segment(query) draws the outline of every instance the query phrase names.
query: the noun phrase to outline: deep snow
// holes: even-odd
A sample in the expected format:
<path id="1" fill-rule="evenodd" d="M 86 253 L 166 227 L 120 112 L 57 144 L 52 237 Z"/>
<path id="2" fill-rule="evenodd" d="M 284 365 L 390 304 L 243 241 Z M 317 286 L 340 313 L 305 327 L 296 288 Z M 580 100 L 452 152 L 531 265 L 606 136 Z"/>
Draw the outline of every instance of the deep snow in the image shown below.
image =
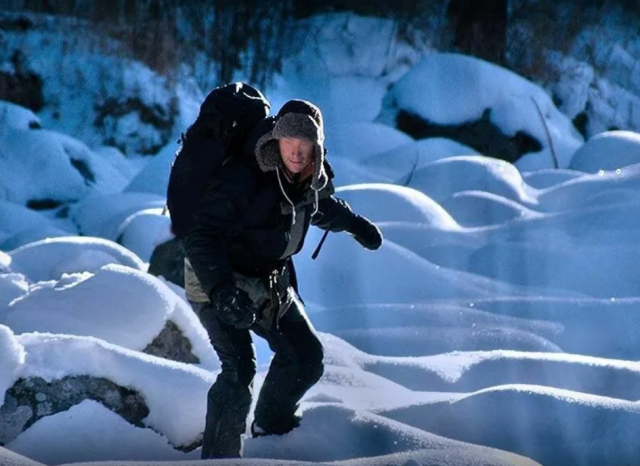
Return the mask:
<path id="1" fill-rule="evenodd" d="M 275 109 L 288 97 L 313 97 L 328 113 L 327 143 L 340 187 L 337 194 L 380 225 L 387 241 L 377 253 L 366 251 L 346 235 L 331 234 L 316 262 L 309 259 L 322 233 L 313 228 L 296 263 L 307 308 L 326 348 L 326 373 L 302 400 L 302 427 L 281 438 L 246 439 L 244 461 L 210 464 L 334 464 L 455 465 L 634 466 L 640 458 L 638 420 L 640 278 L 637 273 L 640 182 L 638 134 L 610 132 L 583 143 L 541 89 L 519 77 L 476 60 L 434 53 L 413 70 L 390 95 L 434 121 L 463 122 L 488 105 L 495 107 L 495 122 L 507 131 L 525 130 L 544 139 L 530 96 L 540 101 L 562 154 L 562 170 L 549 170 L 549 154 L 534 154 L 536 163 L 511 165 L 446 139 L 416 141 L 373 118 L 392 110 L 382 82 L 344 76 L 326 83 L 305 80 L 303 70 L 286 76 L 272 96 Z M 134 462 L 138 466 L 161 460 L 198 464 L 199 450 L 179 451 L 197 441 L 203 429 L 206 392 L 219 368 L 201 325 L 186 303 L 181 290 L 145 273 L 152 248 L 169 237 L 167 218 L 161 216 L 166 178 L 176 145 L 172 142 L 125 189 L 125 182 L 140 168 L 133 159 L 130 172 L 119 160 L 58 133 L 33 128 L 39 117 L 8 105 L 0 124 L 0 141 L 11 141 L 11 152 L 0 146 L 5 174 L 0 212 L 0 400 L 20 377 L 41 377 L 50 381 L 79 374 L 105 378 L 143 394 L 151 412 L 142 426 L 134 426 L 96 401 L 86 400 L 66 411 L 43 417 L 4 447 L 45 464 L 77 464 L 92 461 Z M 171 319 L 188 338 L 202 363 L 186 365 L 140 352 Z M 24 207 L 28 200 L 52 198 L 70 204 L 36 213 Z M 89 187 L 69 160 L 75 156 L 95 169 L 97 183 Z M 257 341 L 259 370 L 255 389 L 260 389 L 271 355 L 263 341 Z M 35 140 L 44 149 L 26 164 L 17 156 Z M 1 448 L 0 464 L 32 464 Z M 355 27 L 358 34 L 376 28 L 368 23 Z M 482 100 L 472 91 L 482 85 Z M 364 67 L 363 76 L 378 72 Z"/>

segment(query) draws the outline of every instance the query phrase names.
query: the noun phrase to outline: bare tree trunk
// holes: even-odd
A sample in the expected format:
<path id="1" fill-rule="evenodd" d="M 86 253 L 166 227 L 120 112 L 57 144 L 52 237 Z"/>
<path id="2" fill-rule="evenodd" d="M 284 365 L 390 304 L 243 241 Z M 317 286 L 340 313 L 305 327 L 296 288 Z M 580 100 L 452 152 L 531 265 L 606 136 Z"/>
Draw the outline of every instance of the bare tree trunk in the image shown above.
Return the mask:
<path id="1" fill-rule="evenodd" d="M 506 36 L 508 17 L 508 0 L 450 0 L 447 13 L 454 30 L 454 46 L 462 53 L 475 56 L 501 65 L 505 63 Z"/>

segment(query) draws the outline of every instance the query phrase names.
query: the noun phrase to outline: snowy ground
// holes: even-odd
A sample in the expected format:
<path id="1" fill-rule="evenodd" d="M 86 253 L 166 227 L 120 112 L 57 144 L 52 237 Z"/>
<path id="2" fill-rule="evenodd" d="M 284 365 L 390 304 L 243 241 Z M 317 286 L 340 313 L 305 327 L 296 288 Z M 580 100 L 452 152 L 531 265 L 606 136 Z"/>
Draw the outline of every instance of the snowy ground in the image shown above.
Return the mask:
<path id="1" fill-rule="evenodd" d="M 313 229 L 296 263 L 309 313 L 326 347 L 326 375 L 304 398 L 302 426 L 284 437 L 245 440 L 245 460 L 198 463 L 199 449 L 188 450 L 203 432 L 206 391 L 219 369 L 203 330 L 178 289 L 144 272 L 153 247 L 168 238 L 168 221 L 160 213 L 171 145 L 144 170 L 155 186 L 111 184 L 110 179 L 122 181 L 114 164 L 94 162 L 95 152 L 62 135 L 28 128 L 34 116 L 14 107 L 0 123 L 0 157 L 16 169 L 0 183 L 7 192 L 0 207 L 0 406 L 17 380 L 38 376 L 51 383 L 64 377 L 84 375 L 103 378 L 142 394 L 150 411 L 138 426 L 90 398 L 61 412 L 44 416 L 0 449 L 0 464 L 34 464 L 15 453 L 44 464 L 157 464 L 283 464 L 504 466 L 637 466 L 640 462 L 640 408 L 637 403 L 640 375 L 638 236 L 640 232 L 640 145 L 637 133 L 610 132 L 583 143 L 540 89 L 494 67 L 444 54 L 419 65 L 391 95 L 432 120 L 462 122 L 489 106 L 505 133 L 524 130 L 543 139 L 535 109 L 517 104 L 538 97 L 555 140 L 562 141 L 562 169 L 549 170 L 548 146 L 536 155 L 532 170 L 480 155 L 449 139 L 415 141 L 388 125 L 376 122 L 369 106 L 358 114 L 340 92 L 326 94 L 325 104 L 337 119 L 341 103 L 350 110 L 326 132 L 340 187 L 337 194 L 381 226 L 387 241 L 375 254 L 364 250 L 346 235 L 330 235 L 317 261 L 309 259 L 322 233 Z M 199 363 L 180 363 L 142 352 L 170 320 L 190 341 Z M 440 81 L 440 92 L 475 101 L 431 107 L 432 81 L 421 87 L 434 68 L 464 69 L 473 79 Z M 260 388 L 271 355 L 264 342 L 258 341 L 259 372 L 256 389 Z M 61 206 L 38 212 L 26 208 L 27 201 L 55 197 Z M 32 153 L 34 163 L 17 163 L 20 151 L 39 138 L 42 151 Z M 95 183 L 87 183 L 69 159 L 83 160 L 95 174 Z M 481 82 L 485 92 L 465 97 L 460 91 Z M 367 98 L 352 86 L 347 88 L 356 103 Z M 273 101 L 285 100 L 286 85 Z"/>

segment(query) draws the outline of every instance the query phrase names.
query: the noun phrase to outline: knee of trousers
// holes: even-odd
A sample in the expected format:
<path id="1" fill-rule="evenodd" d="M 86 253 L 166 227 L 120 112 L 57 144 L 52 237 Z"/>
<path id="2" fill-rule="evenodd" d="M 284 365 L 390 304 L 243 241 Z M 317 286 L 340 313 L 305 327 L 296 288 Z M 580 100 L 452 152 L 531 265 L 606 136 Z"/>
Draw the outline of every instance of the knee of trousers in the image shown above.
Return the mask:
<path id="1" fill-rule="evenodd" d="M 223 364 L 222 372 L 218 376 L 231 383 L 238 384 L 249 387 L 253 381 L 256 374 L 256 363 L 254 359 L 250 358 L 238 358 L 231 363 Z"/>

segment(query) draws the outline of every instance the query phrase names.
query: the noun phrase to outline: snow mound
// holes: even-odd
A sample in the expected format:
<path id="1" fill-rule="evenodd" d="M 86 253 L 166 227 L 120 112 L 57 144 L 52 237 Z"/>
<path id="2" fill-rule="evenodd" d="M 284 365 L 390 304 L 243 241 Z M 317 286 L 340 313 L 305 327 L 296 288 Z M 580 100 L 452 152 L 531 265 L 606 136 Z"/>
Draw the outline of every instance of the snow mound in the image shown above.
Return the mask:
<path id="1" fill-rule="evenodd" d="M 499 195 L 482 191 L 462 191 L 454 194 L 449 198 L 442 202 L 442 206 L 458 223 L 464 227 L 478 227 L 502 224 L 517 219 L 524 219 L 538 217 L 542 215 L 514 201 Z"/>
<path id="2" fill-rule="evenodd" d="M 50 233 L 54 236 L 64 231 L 61 224 L 54 221 L 40 213 L 16 203 L 0 200 L 0 217 L 2 221 L 0 224 L 0 244 L 4 250 L 8 250 L 13 249 L 10 244 L 15 242 L 14 237 L 22 233 L 30 232 L 33 235 L 38 236 L 38 231 Z"/>
<path id="3" fill-rule="evenodd" d="M 489 296 L 494 294 L 519 295 L 526 293 L 525 289 L 464 272 L 446 269 L 432 263 L 404 248 L 388 241 L 375 253 L 365 250 L 349 236 L 344 234 L 331 235 L 326 241 L 317 261 L 313 261 L 309 258 L 320 239 L 321 232 L 312 231 L 308 236 L 305 249 L 296 261 L 302 297 L 323 306 L 330 306 L 398 302 L 419 302 L 430 299 L 461 297 Z"/>
<path id="4" fill-rule="evenodd" d="M 168 215 L 162 215 L 162 209 L 156 208 L 139 211 L 131 215 L 124 220 L 119 228 L 118 242 L 134 253 L 145 262 L 149 262 L 154 249 L 159 245 L 174 237 L 170 229 L 171 225 L 171 221 Z"/>
<path id="5" fill-rule="evenodd" d="M 587 245 L 575 243 L 568 247 L 557 242 L 551 245 L 511 242 L 505 241 L 490 244 L 473 253 L 469 260 L 469 271 L 509 283 L 542 287 L 553 287 L 577 292 L 585 295 L 603 298 L 614 297 L 631 297 L 640 295 L 640 271 L 636 266 L 640 258 L 640 254 L 636 246 L 616 245 Z"/>
<path id="6" fill-rule="evenodd" d="M 0 322 L 4 322 L 4 315 L 9 304 L 11 301 L 28 293 L 29 288 L 29 284 L 27 280 L 23 275 L 15 273 L 0 273 Z"/>
<path id="7" fill-rule="evenodd" d="M 514 384 L 540 385 L 566 389 L 624 400 L 635 401 L 634 392 L 640 384 L 640 366 L 634 362 L 590 357 L 573 354 L 494 350 L 479 352 L 463 352 L 459 351 L 423 357 L 385 357 L 365 355 L 360 366 L 413 390 L 443 392 L 464 392 L 475 391 L 497 385 Z M 609 383 L 603 384 L 604 379 Z"/>
<path id="8" fill-rule="evenodd" d="M 17 454 L 2 447 L 0 447 L 0 463 L 4 466 L 45 466 L 41 463 L 38 463 L 32 460 Z"/>
<path id="9" fill-rule="evenodd" d="M 57 204 L 80 199 L 93 192 L 116 192 L 124 188 L 126 180 L 113 166 L 95 154 L 84 144 L 72 137 L 46 130 L 10 130 L 0 133 L 1 156 L 3 169 L 0 173 L 0 185 L 5 189 L 2 198 L 23 205 L 30 203 L 47 202 Z"/>
<path id="10" fill-rule="evenodd" d="M 347 329 L 373 328 L 382 329 L 404 326 L 411 328 L 419 327 L 436 329 L 455 328 L 496 328 L 505 327 L 528 331 L 544 337 L 554 339 L 564 330 L 563 326 L 557 323 L 526 318 L 495 314 L 478 309 L 472 302 L 465 306 L 430 302 L 423 304 L 385 304 L 346 306 L 324 309 L 313 313 L 313 321 L 317 328 L 325 332 L 334 332 Z M 347 353 L 357 352 L 361 358 L 365 354 L 353 348 L 349 351 L 342 350 Z M 332 341 L 330 345 L 335 346 L 336 342 Z M 340 318 L 336 319 L 339 314 Z"/>
<path id="11" fill-rule="evenodd" d="M 510 137 L 524 133 L 535 139 L 544 149 L 538 156 L 537 168 L 550 167 L 551 159 L 542 153 L 548 146 L 545 130 L 533 100 L 540 106 L 553 141 L 561 167 L 567 167 L 573 154 L 584 140 L 566 116 L 557 109 L 549 96 L 543 89 L 510 71 L 473 57 L 446 53 L 431 53 L 424 58 L 396 83 L 384 98 L 383 107 L 377 121 L 396 127 L 398 123 L 398 117 L 401 111 L 417 116 L 432 124 L 453 126 L 481 120 L 488 115 L 489 121 L 499 128 L 505 136 Z"/>
<path id="12" fill-rule="evenodd" d="M 172 303 L 168 301 L 168 293 L 164 292 L 154 278 L 138 271 L 120 266 L 107 265 L 93 275 L 89 273 L 66 275 L 58 281 L 41 282 L 32 288 L 31 292 L 10 304 L 5 322 L 17 333 L 35 332 L 87 336 L 93 336 L 131 349 L 142 350 L 162 329 L 170 313 Z"/>
<path id="13" fill-rule="evenodd" d="M 409 180 L 413 171 L 422 167 L 431 162 L 450 157 L 465 155 L 479 155 L 475 150 L 458 142 L 444 138 L 429 138 L 416 141 L 385 152 L 374 155 L 360 162 L 362 166 L 387 179 L 387 181 L 402 184 Z"/>
<path id="14" fill-rule="evenodd" d="M 104 378 L 122 387 L 126 387 L 143 395 L 150 413 L 143 421 L 146 426 L 161 434 L 174 446 L 189 446 L 195 443 L 203 431 L 206 394 L 214 380 L 214 373 L 193 366 L 164 359 L 129 350 L 94 338 L 44 334 L 24 334 L 16 338 L 26 351 L 26 359 L 18 371 L 21 378 L 40 377 L 50 381 L 69 376 L 86 375 L 92 377 Z M 55 429 L 43 429 L 48 438 L 59 438 Z M 88 429 L 96 442 L 102 434 L 101 430 Z M 31 444 L 29 452 L 22 452 L 28 456 L 37 451 L 38 445 Z M 100 417 L 90 424 L 100 426 Z M 127 429 L 122 434 L 122 439 L 131 431 Z"/>
<path id="15" fill-rule="evenodd" d="M 42 80 L 43 107 L 38 113 L 43 126 L 74 136 L 92 147 L 106 144 L 115 146 L 128 155 L 153 154 L 174 137 L 173 131 L 179 124 L 185 96 L 180 94 L 171 81 L 132 57 L 132 52 L 124 50 L 122 42 L 112 37 L 104 37 L 93 21 L 62 15 L 38 15 L 19 11 L 6 14 L 8 23 L 26 21 L 29 27 L 3 27 L 3 46 L 0 52 L 0 62 L 9 62 L 12 55 L 20 51 L 25 57 L 25 67 Z M 181 85 L 193 79 L 191 74 L 180 79 Z"/>
<path id="16" fill-rule="evenodd" d="M 41 123 L 39 118 L 30 110 L 10 102 L 0 100 L 0 135 L 8 128 L 16 130 L 24 130 L 37 129 L 41 128 Z"/>
<path id="17" fill-rule="evenodd" d="M 320 382 L 309 391 L 302 402 L 312 404 L 319 403 L 340 403 L 353 409 L 367 411 L 375 411 L 393 406 L 403 405 L 407 402 L 416 403 L 433 399 L 434 395 L 429 393 L 416 393 L 392 381 L 373 373 L 352 367 L 336 366 L 325 363 L 325 371 Z M 329 360 L 334 359 L 329 355 Z M 334 336 L 332 340 L 338 340 Z"/>
<path id="18" fill-rule="evenodd" d="M 166 196 L 171 167 L 176 155 L 179 145 L 174 141 L 167 145 L 150 161 L 146 165 L 131 181 L 123 191 L 132 193 L 136 192 L 141 193 L 149 193 L 161 196 Z"/>
<path id="19" fill-rule="evenodd" d="M 574 154 L 569 167 L 571 169 L 591 173 L 596 173 L 602 170 L 613 170 L 620 169 L 627 166 L 640 163 L 640 134 L 629 131 L 609 131 L 597 135 L 591 138 L 581 147 Z"/>
<path id="20" fill-rule="evenodd" d="M 635 164 L 613 171 L 601 171 L 596 174 L 586 174 L 581 177 L 569 180 L 541 191 L 538 197 L 538 209 L 547 212 L 571 211 L 573 208 L 575 214 L 580 214 L 580 209 L 591 209 L 608 206 L 613 209 L 616 204 L 622 205 L 636 203 L 640 189 L 640 164 Z M 633 216 L 627 224 L 633 226 Z M 633 214 L 635 210 L 629 209 L 629 213 Z M 605 228 L 600 224 L 599 229 Z"/>
<path id="21" fill-rule="evenodd" d="M 412 188 L 388 184 L 363 184 L 341 187 L 336 190 L 336 196 L 345 200 L 360 214 L 376 222 L 393 221 L 406 221 L 424 224 L 447 230 L 456 230 L 460 227 L 443 208 L 427 196 Z"/>
<path id="22" fill-rule="evenodd" d="M 2 355 L 2 363 L 0 366 L 0 406 L 4 405 L 5 393 L 11 387 L 18 377 L 18 372 L 21 366 L 25 361 L 25 353 L 24 349 L 15 336 L 11 329 L 4 325 L 0 325 L 0 355 Z"/>
<path id="23" fill-rule="evenodd" d="M 434 464 L 432 454 L 436 457 L 447 457 L 447 464 L 455 465 L 472 464 L 492 465 L 535 464 L 531 461 L 513 454 L 457 442 L 422 431 L 378 415 L 366 412 L 353 410 L 337 404 L 324 404 L 306 410 L 302 425 L 291 434 L 278 438 L 259 438 L 247 443 L 246 448 L 247 455 L 253 457 L 280 458 L 301 461 L 342 461 L 333 464 L 381 464 L 382 458 L 377 461 L 375 457 L 425 449 L 430 451 L 428 464 Z M 394 462 L 385 464 L 403 464 Z M 369 457 L 367 462 L 362 457 Z"/>
<path id="24" fill-rule="evenodd" d="M 438 202 L 442 201 L 461 191 L 482 191 L 501 196 L 521 204 L 533 206 L 537 204 L 537 191 L 526 184 L 515 166 L 507 162 L 483 156 L 459 156 L 440 160 L 431 163 L 416 171 L 410 181 L 409 186 L 420 191 Z"/>
<path id="25" fill-rule="evenodd" d="M 444 403 L 419 406 L 408 406 L 399 410 L 387 411 L 384 415 L 413 426 L 450 438 L 507 450 L 524 455 L 545 465 L 583 464 L 585 457 L 594 464 L 633 464 L 640 453 L 640 448 L 635 440 L 640 433 L 638 419 L 640 412 L 635 403 L 631 402 L 566 390 L 532 385 L 501 385 L 472 393 L 452 403 Z M 602 425 L 608 425 L 606 432 L 602 432 Z"/>
<path id="26" fill-rule="evenodd" d="M 12 302 L 7 309 L 5 322 L 16 333 L 34 332 L 91 336 L 137 351 L 145 350 L 167 325 L 167 321 L 172 321 L 191 342 L 192 352 L 204 367 L 217 367 L 217 360 L 208 342 L 208 336 L 189 306 L 163 283 L 151 275 L 123 266 L 111 264 L 103 267 L 94 274 L 89 273 L 65 275 L 58 281 L 41 282 L 31 288 L 29 293 Z"/>
<path id="27" fill-rule="evenodd" d="M 66 411 L 42 418 L 35 423 L 17 439 L 8 444 L 11 449 L 47 464 L 59 464 L 67 462 L 122 460 L 168 461 L 185 459 L 185 454 L 174 450 L 165 437 L 147 428 L 135 427 L 96 401 L 88 399 Z M 99 422 L 99 436 L 95 429 L 87 428 Z"/>
<path id="28" fill-rule="evenodd" d="M 344 157 L 336 156 L 331 156 L 327 158 L 331 165 L 335 175 L 333 182 L 336 187 L 365 183 L 389 183 L 395 180 L 391 177 L 386 175 L 384 166 L 378 171 L 374 166 L 372 170 L 359 161 L 355 161 Z M 396 172 L 391 172 L 392 175 Z"/>
<path id="29" fill-rule="evenodd" d="M 631 361 L 640 360 L 640 342 L 637 337 L 637 330 L 640 320 L 638 309 L 640 302 L 639 298 L 588 298 L 570 298 L 533 295 L 526 297 L 505 297 L 490 299 L 480 298 L 472 300 L 449 300 L 451 304 L 464 305 L 473 304 L 475 308 L 488 312 L 515 317 L 525 317 L 546 320 L 562 327 L 563 331 L 554 335 L 545 334 L 535 331 L 538 334 L 545 336 L 561 347 L 568 353 Z"/>
<path id="30" fill-rule="evenodd" d="M 84 237 L 64 237 L 62 238 L 48 239 L 28 244 L 11 251 L 12 269 L 27 276 L 31 281 L 36 282 L 46 280 L 57 280 L 64 274 L 88 272 L 94 272 L 107 264 L 120 264 L 138 270 L 144 270 L 145 266 L 137 256 L 125 248 L 111 241 L 100 238 Z"/>
<path id="31" fill-rule="evenodd" d="M 76 231 L 63 230 L 54 226 L 45 226 L 41 228 L 38 227 L 23 229 L 17 233 L 7 236 L 0 241 L 0 248 L 9 251 L 11 251 L 27 244 L 49 239 L 65 237 L 77 234 Z"/>
<path id="32" fill-rule="evenodd" d="M 584 175 L 584 172 L 566 169 L 543 169 L 530 172 L 523 172 L 522 175 L 523 180 L 530 186 L 536 189 L 546 189 L 570 180 L 578 178 Z"/>
<path id="33" fill-rule="evenodd" d="M 457 350 L 468 351 L 485 351 L 497 348 L 518 351 L 545 352 L 562 352 L 562 348 L 547 339 L 529 331 L 512 328 L 506 326 L 496 327 L 476 326 L 472 325 L 468 328 L 438 328 L 415 326 L 390 327 L 383 329 L 371 329 L 367 328 L 335 331 L 335 334 L 362 350 L 372 354 L 384 356 L 424 356 L 438 354 Z"/>
<path id="34" fill-rule="evenodd" d="M 331 134 L 331 143 L 327 146 L 331 153 L 335 153 L 342 157 L 355 160 L 362 160 L 379 153 L 386 152 L 411 143 L 415 140 L 397 129 L 382 124 L 373 122 L 369 123 L 359 122 L 337 127 L 334 130 Z"/>
<path id="35" fill-rule="evenodd" d="M 166 199 L 156 194 L 146 193 L 117 193 L 119 194 L 95 195 L 87 197 L 70 208 L 70 216 L 78 227 L 81 234 L 89 236 L 97 236 L 116 241 L 121 234 L 123 225 L 132 214 L 149 209 L 162 209 L 166 204 Z"/>

